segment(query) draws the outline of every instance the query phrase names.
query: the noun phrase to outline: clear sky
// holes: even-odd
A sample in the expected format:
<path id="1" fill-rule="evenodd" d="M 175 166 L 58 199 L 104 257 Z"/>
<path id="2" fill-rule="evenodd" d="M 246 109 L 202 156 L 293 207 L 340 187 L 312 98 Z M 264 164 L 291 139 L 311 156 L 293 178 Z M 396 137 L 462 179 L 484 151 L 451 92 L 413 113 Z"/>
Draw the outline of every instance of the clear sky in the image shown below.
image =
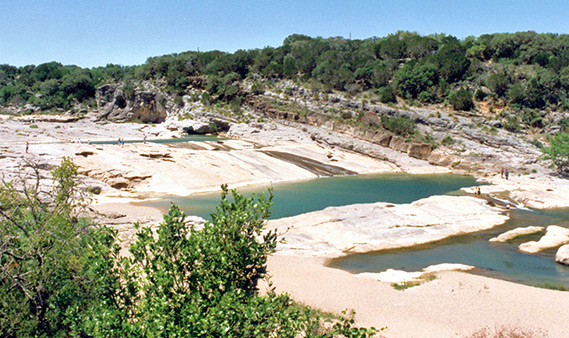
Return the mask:
<path id="1" fill-rule="evenodd" d="M 135 65 L 144 63 L 148 57 L 192 50 L 218 50 L 230 52 L 237 50 L 280 46 L 285 37 L 294 33 L 325 37 L 340 36 L 361 39 L 377 36 L 382 37 L 400 30 L 415 31 L 422 35 L 445 33 L 461 38 L 489 33 L 526 31 L 531 30 L 541 33 L 569 34 L 569 0 L 447 0 L 388 1 L 354 0 L 284 0 L 278 1 L 220 0 L 0 0 L 0 63 L 21 66 L 54 61 L 86 67 L 102 66 L 108 63 Z"/>

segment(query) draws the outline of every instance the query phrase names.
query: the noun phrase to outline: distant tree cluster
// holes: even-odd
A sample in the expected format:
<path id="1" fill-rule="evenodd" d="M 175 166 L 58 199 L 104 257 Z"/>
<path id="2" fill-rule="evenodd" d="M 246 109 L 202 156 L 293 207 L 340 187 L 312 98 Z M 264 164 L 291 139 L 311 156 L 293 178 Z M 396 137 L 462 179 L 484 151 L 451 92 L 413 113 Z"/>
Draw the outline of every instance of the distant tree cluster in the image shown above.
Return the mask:
<path id="1" fill-rule="evenodd" d="M 382 38 L 375 37 L 362 40 L 350 40 L 339 37 L 325 38 L 294 34 L 285 39 L 282 46 L 238 51 L 232 54 L 218 51 L 181 53 L 149 58 L 144 65 L 125 67 L 115 65 L 86 69 L 52 62 L 36 66 L 16 67 L 0 65 L 0 105 L 31 103 L 44 109 L 68 108 L 75 103 L 93 104 L 94 88 L 105 82 L 155 81 L 171 94 L 181 97 L 197 86 L 204 91 L 201 101 L 208 104 L 220 101 L 239 106 L 243 101 L 244 91 L 241 80 L 248 78 L 269 80 L 274 79 L 290 79 L 304 83 L 319 91 L 337 90 L 351 94 L 371 90 L 379 95 L 382 102 L 395 102 L 397 97 L 423 104 L 448 102 L 456 110 L 468 110 L 475 107 L 475 101 L 488 100 L 508 106 L 521 122 L 533 127 L 539 127 L 543 122 L 540 110 L 569 110 L 569 35 L 541 34 L 530 32 L 488 34 L 461 40 L 445 34 L 422 36 L 416 33 L 401 31 Z"/>

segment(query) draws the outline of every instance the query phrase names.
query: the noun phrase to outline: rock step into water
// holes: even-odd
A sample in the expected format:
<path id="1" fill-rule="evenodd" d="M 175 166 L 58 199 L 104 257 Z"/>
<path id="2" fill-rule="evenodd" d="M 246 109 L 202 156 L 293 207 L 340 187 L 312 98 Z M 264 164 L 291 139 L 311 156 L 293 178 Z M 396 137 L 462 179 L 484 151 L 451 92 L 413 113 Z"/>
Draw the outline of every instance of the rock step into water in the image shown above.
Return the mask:
<path id="1" fill-rule="evenodd" d="M 538 241 L 532 241 L 524 243 L 519 246 L 519 250 L 526 253 L 536 253 L 549 248 L 554 248 L 564 244 L 569 243 L 569 229 L 555 225 L 549 225 L 546 230 L 546 234 Z"/>
<path id="2" fill-rule="evenodd" d="M 527 227 L 520 227 L 506 232 L 496 237 L 490 239 L 489 241 L 492 242 L 502 242 L 500 243 L 506 242 L 520 236 L 525 235 L 531 234 L 543 231 L 546 228 L 539 226 L 531 226 Z"/>
<path id="3" fill-rule="evenodd" d="M 565 265 L 569 265 L 569 244 L 565 244 L 558 249 L 555 259 L 557 263 L 563 264 Z"/>

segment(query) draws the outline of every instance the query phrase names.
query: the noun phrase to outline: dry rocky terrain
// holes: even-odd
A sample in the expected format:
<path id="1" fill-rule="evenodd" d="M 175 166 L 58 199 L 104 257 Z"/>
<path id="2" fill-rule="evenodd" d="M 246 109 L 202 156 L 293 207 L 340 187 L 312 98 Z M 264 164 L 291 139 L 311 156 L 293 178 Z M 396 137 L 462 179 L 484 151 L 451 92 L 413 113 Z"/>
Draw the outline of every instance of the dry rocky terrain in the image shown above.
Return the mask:
<path id="1" fill-rule="evenodd" d="M 556 175 L 538 149 L 526 140 L 529 136 L 512 134 L 478 116 L 415 108 L 400 109 L 348 100 L 331 96 L 327 101 L 315 100 L 297 88 L 293 94 L 314 114 L 302 115 L 272 108 L 262 103 L 283 95 L 267 92 L 256 102 L 250 102 L 249 115 L 260 117 L 243 124 L 190 102 L 183 108 L 173 111 L 169 105 L 158 105 L 156 97 L 139 96 L 137 103 L 121 102 L 115 88 L 109 87 L 99 96 L 101 110 L 82 117 L 41 115 L 22 116 L 0 115 L 0 169 L 5 181 L 25 175 L 27 165 L 39 169 L 43 181 L 48 182 L 49 170 L 67 155 L 78 165 L 84 188 L 92 192 L 91 213 L 97 221 L 117 227 L 128 244 L 133 235 L 132 223 L 136 220 L 156 226 L 161 214 L 154 209 L 136 206 L 130 202 L 162 195 L 186 195 L 219 190 L 221 183 L 234 187 L 311 179 L 328 175 L 403 172 L 412 174 L 443 173 L 471 174 L 490 184 L 482 187 L 483 196 L 499 196 L 513 206 L 537 208 L 569 207 L 569 181 Z M 467 196 L 436 196 L 403 205 L 380 203 L 332 208 L 269 222 L 269 226 L 286 233 L 287 240 L 268 264 L 278 290 L 289 292 L 295 299 L 332 311 L 356 308 L 358 324 L 389 327 L 382 333 L 389 337 L 448 337 L 471 332 L 485 325 L 510 325 L 544 329 L 553 337 L 564 337 L 569 328 L 565 319 L 569 309 L 569 293 L 539 289 L 457 272 L 442 272 L 438 279 L 404 292 L 395 291 L 387 284 L 378 282 L 376 276 L 359 277 L 323 266 L 325 259 L 349 253 L 415 245 L 497 226 L 507 220 L 506 207 L 474 196 L 474 189 L 466 188 Z M 354 112 L 365 110 L 371 124 L 379 115 L 406 116 L 416 121 L 420 131 L 432 135 L 438 140 L 451 135 L 455 144 L 432 149 L 431 145 L 406 140 L 382 131 L 345 123 L 334 123 L 324 115 L 333 108 Z M 169 138 L 211 131 L 213 124 L 217 130 L 226 130 L 224 140 L 163 144 L 156 143 L 94 144 L 99 140 L 148 140 Z M 551 244 L 550 237 L 525 245 L 538 252 L 540 242 Z M 568 262 L 566 245 L 556 257 L 558 262 Z M 113 118 L 119 120 L 135 119 L 157 124 L 111 122 Z M 510 169 L 510 180 L 499 177 L 501 166 Z M 554 247 L 558 247 L 569 241 L 556 236 Z"/>

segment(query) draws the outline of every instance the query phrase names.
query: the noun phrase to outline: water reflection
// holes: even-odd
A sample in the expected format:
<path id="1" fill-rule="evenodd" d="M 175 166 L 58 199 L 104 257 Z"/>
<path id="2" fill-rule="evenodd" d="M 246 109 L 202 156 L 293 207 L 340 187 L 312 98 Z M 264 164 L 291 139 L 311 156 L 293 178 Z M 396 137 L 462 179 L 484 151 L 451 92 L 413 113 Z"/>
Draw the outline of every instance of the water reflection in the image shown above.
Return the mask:
<path id="1" fill-rule="evenodd" d="M 563 209 L 543 211 L 522 210 L 515 209 L 510 212 L 512 217 L 503 225 L 490 230 L 468 235 L 454 237 L 438 242 L 409 249 L 402 249 L 351 255 L 330 261 L 329 266 L 349 271 L 353 273 L 368 272 L 380 272 L 389 269 L 395 269 L 409 271 L 418 271 L 430 265 L 445 263 L 457 263 L 471 265 L 478 267 L 474 273 L 531 285 L 554 284 L 569 285 L 569 267 L 554 263 L 555 250 L 547 250 L 539 254 L 526 254 L 519 251 L 517 246 L 521 243 L 532 240 L 537 240 L 544 233 L 517 239 L 508 243 L 488 242 L 489 239 L 509 230 L 519 227 L 536 226 L 545 226 L 553 224 L 564 226 L 569 226 L 569 209 Z"/>

